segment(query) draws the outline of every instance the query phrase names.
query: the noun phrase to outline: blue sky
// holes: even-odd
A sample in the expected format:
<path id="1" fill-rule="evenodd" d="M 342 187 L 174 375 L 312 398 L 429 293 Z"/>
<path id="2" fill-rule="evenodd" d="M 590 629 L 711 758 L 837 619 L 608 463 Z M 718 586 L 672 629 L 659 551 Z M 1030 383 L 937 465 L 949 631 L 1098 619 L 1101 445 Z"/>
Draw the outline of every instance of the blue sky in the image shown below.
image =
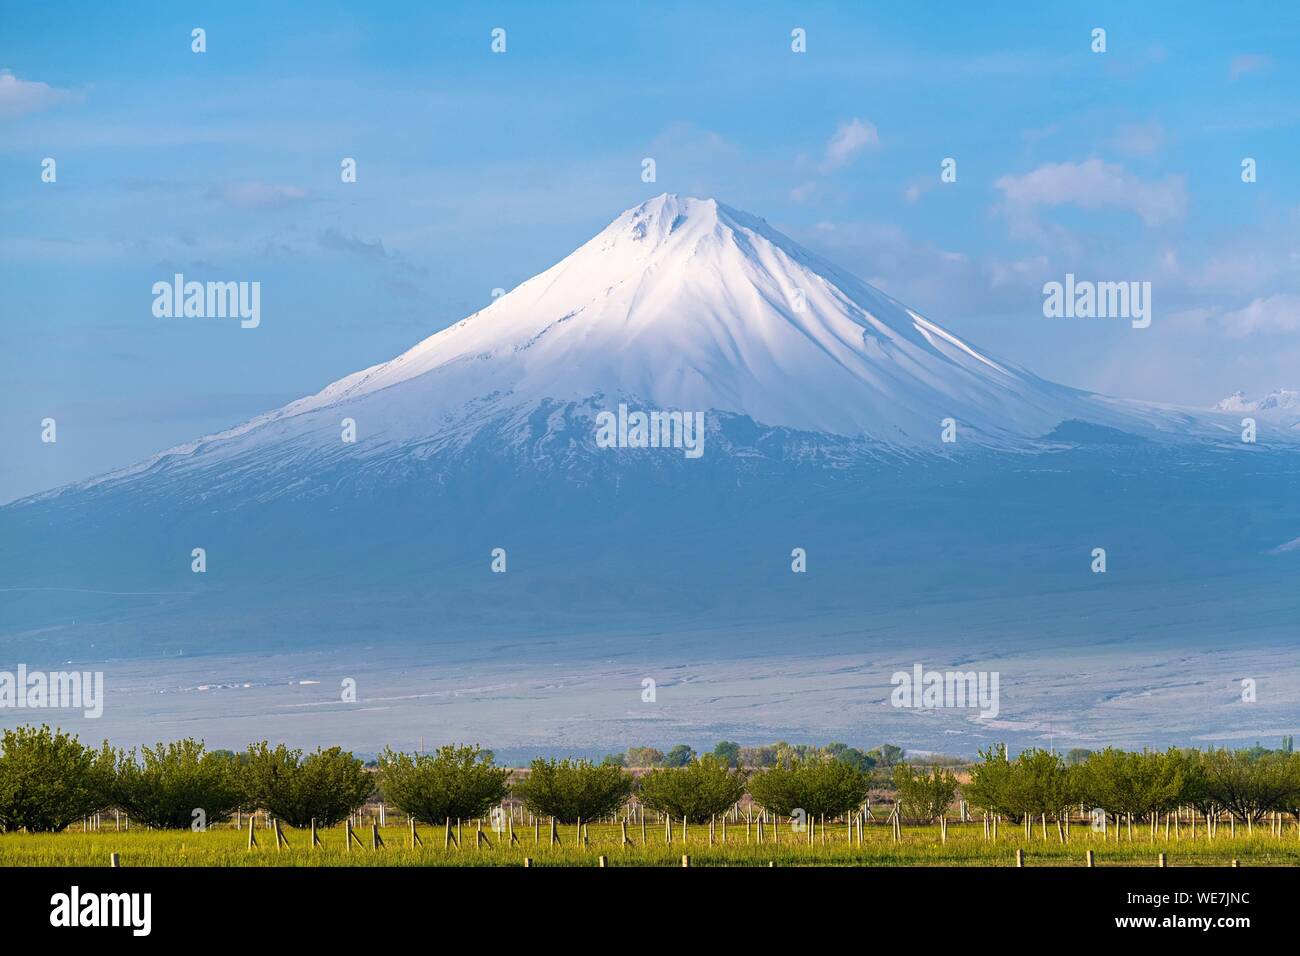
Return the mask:
<path id="1" fill-rule="evenodd" d="M 266 410 L 399 352 L 561 258 L 626 208 L 662 191 L 711 196 L 754 213 L 989 351 L 1064 383 L 1146 400 L 1206 406 L 1240 388 L 1253 395 L 1300 384 L 1300 15 L 1293 3 L 1228 6 L 1157 4 L 560 4 L 298 4 L 4 4 L 0 51 L 0 501 L 120 465 Z M 153 318 L 151 285 L 179 270 L 189 278 L 261 281 L 261 327 Z M 1041 285 L 1064 276 L 1153 282 L 1152 327 L 1043 318 Z M 39 444 L 39 421 L 58 419 L 58 445 Z M 358 182 L 340 182 L 341 158 L 357 158 Z M 943 158 L 957 159 L 957 183 L 939 183 Z M 207 30 L 207 53 L 191 52 L 191 28 Z M 490 52 L 492 28 L 506 29 L 506 54 Z M 1241 182 L 1242 158 L 1257 160 L 1258 182 Z M 57 183 L 40 181 L 43 158 L 57 159 Z M 1092 28 L 1106 29 L 1107 52 L 1090 52 Z M 807 30 L 807 53 L 791 52 L 793 28 Z M 657 182 L 641 182 L 642 158 L 656 159 Z"/>

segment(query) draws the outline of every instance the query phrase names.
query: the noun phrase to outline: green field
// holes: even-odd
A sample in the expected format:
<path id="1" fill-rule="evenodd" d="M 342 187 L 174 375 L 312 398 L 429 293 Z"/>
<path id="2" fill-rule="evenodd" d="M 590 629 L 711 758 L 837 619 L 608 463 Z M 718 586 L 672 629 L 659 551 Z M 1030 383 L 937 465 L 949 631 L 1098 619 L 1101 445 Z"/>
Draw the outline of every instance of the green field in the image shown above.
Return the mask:
<path id="1" fill-rule="evenodd" d="M 1278 838 L 1261 827 L 1250 837 L 1241 828 L 1233 839 L 1223 827 L 1212 842 L 1201 829 L 1193 841 L 1185 831 L 1178 840 L 1135 829 L 1133 840 L 1104 838 L 1086 827 L 1074 826 L 1065 845 L 1052 832 L 1045 842 L 1037 831 L 1029 842 L 1019 827 L 1004 827 L 998 840 L 985 840 L 981 824 L 949 824 L 947 842 L 940 842 L 938 827 L 903 827 L 901 844 L 892 841 L 889 826 L 874 824 L 865 828 L 862 846 L 849 840 L 847 827 L 827 825 L 824 845 L 820 834 L 811 846 L 806 835 L 781 830 L 779 846 L 772 842 L 770 827 L 761 846 L 742 824 L 729 826 L 725 846 L 719 829 L 711 847 L 707 827 L 692 827 L 685 842 L 677 829 L 671 845 L 665 843 L 662 827 L 648 826 L 648 845 L 642 845 L 639 824 L 627 828 L 635 846 L 620 847 L 621 828 L 614 824 L 589 824 L 587 847 L 575 846 L 576 826 L 559 826 L 560 846 L 550 847 L 547 827 L 541 826 L 537 844 L 531 825 L 516 825 L 515 833 L 520 845 L 507 848 L 497 833 L 484 830 L 493 847 L 474 848 L 476 830 L 472 824 L 462 828 L 463 849 L 445 849 L 443 828 L 417 828 L 424 845 L 412 850 L 408 826 L 388 826 L 379 830 L 385 846 L 372 850 L 369 826 L 355 831 L 365 846 L 344 850 L 345 832 L 341 826 L 320 832 L 323 847 L 310 851 L 308 831 L 284 830 L 290 847 L 276 850 L 273 830 L 257 829 L 258 847 L 247 849 L 247 831 L 224 826 L 204 832 L 149 830 L 0 834 L 0 866 L 107 866 L 114 851 L 124 866 L 521 866 L 527 856 L 534 866 L 596 866 L 603 854 L 609 866 L 682 866 L 682 854 L 690 855 L 690 866 L 791 866 L 802 865 L 867 866 L 949 865 L 1014 866 L 1016 849 L 1024 849 L 1025 866 L 1083 866 L 1087 849 L 1094 850 L 1095 865 L 1157 866 L 1160 852 L 1165 852 L 1168 866 L 1227 866 L 1236 858 L 1241 866 L 1300 865 L 1300 834 L 1291 826 Z"/>

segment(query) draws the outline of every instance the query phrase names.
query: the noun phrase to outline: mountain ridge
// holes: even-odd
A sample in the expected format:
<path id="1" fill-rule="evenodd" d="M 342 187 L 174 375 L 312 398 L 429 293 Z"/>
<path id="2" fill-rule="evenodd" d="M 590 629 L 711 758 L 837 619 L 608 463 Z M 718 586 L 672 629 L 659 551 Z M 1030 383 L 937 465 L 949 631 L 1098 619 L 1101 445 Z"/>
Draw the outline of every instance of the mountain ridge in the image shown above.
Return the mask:
<path id="1" fill-rule="evenodd" d="M 882 453 L 957 452 L 970 446 L 1031 451 L 1060 442 L 1061 424 L 1074 421 L 1155 440 L 1232 441 L 1238 433 L 1231 416 L 1114 399 L 1050 382 L 979 349 L 772 228 L 765 220 L 718 202 L 664 193 L 627 210 L 576 250 L 479 311 L 425 338 L 393 359 L 345 376 L 310 395 L 225 430 L 168 449 L 137 463 L 25 499 L 248 456 L 302 455 L 309 444 L 323 458 L 461 447 L 492 422 L 527 421 L 548 403 L 595 412 L 624 401 L 650 408 L 689 410 L 750 419 L 759 427 L 828 436 L 831 446 L 864 441 Z M 356 421 L 357 443 L 343 448 L 338 439 L 342 417 Z M 951 445 L 940 437 L 949 418 L 957 428 Z"/>
<path id="2" fill-rule="evenodd" d="M 879 635 L 923 649 L 981 629 L 992 648 L 1141 643 L 1152 637 L 1211 645 L 1226 633 L 1263 642 L 1294 631 L 1300 458 L 1278 422 L 1261 418 L 1258 445 L 1241 442 L 1240 416 L 1120 401 L 1053 384 L 977 348 L 754 219 L 718 203 L 662 196 L 627 211 L 579 249 L 470 317 L 381 363 L 267 414 L 117 472 L 0 507 L 0 645 L 27 660 L 329 647 L 363 660 L 372 647 L 402 644 L 418 660 L 444 662 L 458 654 L 532 656 L 552 667 L 600 655 L 768 654 L 783 648 L 854 653 Z M 705 454 L 596 445 L 596 415 L 623 403 L 646 410 L 705 411 Z M 943 442 L 943 417 L 956 419 L 956 443 Z M 1091 571 L 1096 548 L 1108 553 L 1107 573 Z M 508 554 L 508 573 L 493 572 L 490 554 Z M 795 548 L 807 554 L 807 573 L 791 570 Z"/>

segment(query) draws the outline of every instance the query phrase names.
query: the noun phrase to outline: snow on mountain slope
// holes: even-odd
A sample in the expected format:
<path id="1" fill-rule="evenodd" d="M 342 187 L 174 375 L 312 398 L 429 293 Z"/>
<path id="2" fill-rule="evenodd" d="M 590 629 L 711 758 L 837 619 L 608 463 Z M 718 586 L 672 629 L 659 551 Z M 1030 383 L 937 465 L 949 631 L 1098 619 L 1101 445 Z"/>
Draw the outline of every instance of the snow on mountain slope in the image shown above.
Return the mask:
<path id="1" fill-rule="evenodd" d="M 1055 635 L 1074 646 L 1139 636 L 1295 633 L 1294 550 L 1277 548 L 1300 533 L 1295 454 L 1260 454 L 1272 441 L 1262 419 L 1259 447 L 1239 442 L 1239 414 L 1185 411 L 1118 401 L 1055 385 L 982 352 L 747 215 L 712 202 L 663 196 L 630 210 L 570 256 L 475 314 L 399 356 L 236 428 L 171 450 L 132 468 L 0 507 L 0 651 L 27 660 L 35 647 L 53 659 L 309 647 L 362 648 L 406 640 L 435 658 L 448 647 L 480 647 L 487 657 L 546 647 L 547 660 L 643 640 L 753 651 L 759 630 L 776 646 L 863 646 L 878 634 L 882 612 L 898 615 L 912 641 L 963 639 L 972 621 L 1015 640 Z M 597 449 L 592 418 L 622 400 L 641 408 L 705 412 L 710 434 L 704 456 Z M 1096 591 L 1115 587 L 1132 598 L 1124 613 L 1098 623 Z M 1108 547 L 1115 572 L 1101 580 L 1087 569 L 1093 547 Z M 790 574 L 788 560 L 795 545 L 815 556 L 815 575 Z M 493 574 L 486 557 L 497 546 L 510 551 L 510 574 Z M 941 420 L 958 420 L 958 444 L 941 444 Z M 357 442 L 341 441 L 343 420 L 355 419 Z M 209 562 L 201 575 L 190 564 L 197 547 Z M 1221 604 L 1205 611 L 1207 580 Z"/>
<path id="2" fill-rule="evenodd" d="M 1214 405 L 1216 410 L 1231 412 L 1262 411 L 1300 409 L 1300 391 L 1280 388 L 1256 400 L 1247 399 L 1244 392 L 1240 391 Z"/>
<path id="3" fill-rule="evenodd" d="M 1279 388 L 1258 399 L 1248 399 L 1243 391 L 1238 391 L 1214 405 L 1216 411 L 1235 413 L 1276 413 L 1280 416 L 1289 418 L 1294 422 L 1300 422 L 1300 391 L 1283 388 Z"/>
<path id="4" fill-rule="evenodd" d="M 570 403 L 592 410 L 626 401 L 647 408 L 745 415 L 761 425 L 863 440 L 896 449 L 938 449 L 942 419 L 956 419 L 963 447 L 1035 444 L 1064 422 L 1080 421 L 1145 436 L 1229 437 L 1237 426 L 1227 418 L 1106 398 L 1051 383 L 977 350 L 909 308 L 800 246 L 759 219 L 719 203 L 664 194 L 629 210 L 572 254 L 472 315 L 387 362 L 347 376 L 321 391 L 227 431 L 178 447 L 97 481 L 257 454 L 344 454 L 338 439 L 340 419 L 354 417 L 362 440 L 352 451 L 362 455 L 390 454 L 399 449 L 434 449 L 467 441 L 489 422 L 532 428 L 531 412 Z"/>

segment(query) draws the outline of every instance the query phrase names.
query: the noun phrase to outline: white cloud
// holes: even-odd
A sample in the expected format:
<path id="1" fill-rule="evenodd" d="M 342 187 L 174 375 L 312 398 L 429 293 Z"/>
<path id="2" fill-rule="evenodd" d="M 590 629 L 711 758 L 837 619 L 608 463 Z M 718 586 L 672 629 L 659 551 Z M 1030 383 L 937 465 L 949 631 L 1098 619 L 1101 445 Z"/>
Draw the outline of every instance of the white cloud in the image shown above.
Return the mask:
<path id="1" fill-rule="evenodd" d="M 1041 308 L 1041 284 L 1053 271 L 1046 257 L 1033 255 L 1020 259 L 1005 259 L 946 248 L 912 236 L 896 225 L 872 221 L 823 221 L 798 236 L 812 248 L 856 274 L 861 275 L 881 289 L 925 313 L 933 314 L 942 322 L 960 317 L 1021 312 L 1028 307 Z"/>
<path id="2" fill-rule="evenodd" d="M 1137 157 L 1153 155 L 1163 144 L 1165 135 L 1163 126 L 1156 120 L 1140 124 L 1130 124 L 1120 128 L 1117 134 L 1111 141 L 1111 146 L 1124 155 Z"/>
<path id="3" fill-rule="evenodd" d="M 824 159 L 819 167 L 820 172 L 827 174 L 848 164 L 866 148 L 875 149 L 879 147 L 878 131 L 873 123 L 856 118 L 841 123 L 827 143 Z"/>
<path id="4" fill-rule="evenodd" d="M 814 193 L 818 185 L 815 180 L 809 180 L 791 190 L 789 195 L 791 200 L 797 202 L 804 202 Z"/>
<path id="5" fill-rule="evenodd" d="M 1237 337 L 1244 337 L 1257 333 L 1290 333 L 1300 331 L 1300 294 L 1278 293 L 1265 297 L 1257 297 L 1243 308 L 1222 314 L 1220 320 L 1228 334 Z"/>
<path id="6" fill-rule="evenodd" d="M 647 155 L 654 158 L 670 156 L 675 164 L 698 164 L 706 162 L 724 163 L 736 161 L 740 155 L 740 149 L 715 131 L 682 121 L 672 123 L 665 128 L 651 141 Z"/>
<path id="7" fill-rule="evenodd" d="M 10 119 L 45 110 L 61 103 L 78 99 L 79 95 L 71 91 L 53 87 L 43 82 L 18 79 L 10 70 L 0 70 L 0 119 Z"/>
<path id="8" fill-rule="evenodd" d="M 282 207 L 307 200 L 310 196 L 305 189 L 293 186 L 275 185 L 257 182 L 227 184 L 210 192 L 208 197 L 222 200 L 232 205 L 242 208 L 273 208 Z"/>
<path id="9" fill-rule="evenodd" d="M 1009 211 L 1024 216 L 1037 208 L 1071 205 L 1087 209 L 1111 207 L 1134 211 L 1148 226 L 1182 218 L 1186 210 L 1186 194 L 1182 177 L 1172 176 L 1160 181 L 1144 181 L 1117 164 L 1107 163 L 1095 158 L 1079 163 L 1055 163 L 1043 165 L 1021 176 L 1006 175 L 996 180 L 995 187 L 1003 193 Z"/>
<path id="10" fill-rule="evenodd" d="M 1272 58 L 1263 54 L 1243 54 L 1233 58 L 1230 65 L 1230 80 L 1237 81 L 1241 76 L 1262 71 L 1268 68 L 1272 63 Z"/>

